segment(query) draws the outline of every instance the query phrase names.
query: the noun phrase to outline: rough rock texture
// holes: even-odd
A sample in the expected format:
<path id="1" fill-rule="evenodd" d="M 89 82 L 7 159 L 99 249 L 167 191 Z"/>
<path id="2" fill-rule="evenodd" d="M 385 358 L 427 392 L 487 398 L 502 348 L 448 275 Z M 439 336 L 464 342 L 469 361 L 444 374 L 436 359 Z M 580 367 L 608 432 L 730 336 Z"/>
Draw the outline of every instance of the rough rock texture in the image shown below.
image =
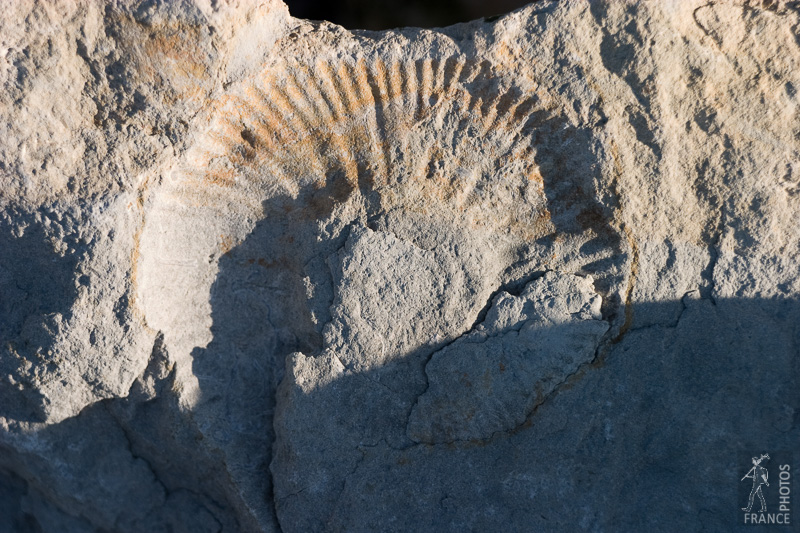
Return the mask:
<path id="1" fill-rule="evenodd" d="M 278 2 L 28 2 L 5 5 L 0 21 L 0 528 L 7 531 L 725 531 L 736 530 L 742 455 L 799 448 L 800 420 L 800 12 L 795 2 L 539 2 L 498 19 L 434 29 L 361 32 L 292 18 Z"/>

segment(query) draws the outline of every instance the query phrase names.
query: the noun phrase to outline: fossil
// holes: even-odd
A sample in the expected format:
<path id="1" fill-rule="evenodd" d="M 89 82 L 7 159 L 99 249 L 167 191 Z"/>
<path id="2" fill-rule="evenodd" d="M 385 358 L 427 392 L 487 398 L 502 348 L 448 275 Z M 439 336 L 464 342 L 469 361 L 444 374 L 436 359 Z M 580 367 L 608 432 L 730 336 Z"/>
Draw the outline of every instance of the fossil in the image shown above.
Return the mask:
<path id="1" fill-rule="evenodd" d="M 386 211 L 397 208 L 440 211 L 446 206 L 455 217 L 469 224 L 511 228 L 531 239 L 551 231 L 542 181 L 535 159 L 535 133 L 552 115 L 538 103 L 537 95 L 493 74 L 490 63 L 454 56 L 445 59 L 429 58 L 415 60 L 349 59 L 311 63 L 288 59 L 270 66 L 218 99 L 218 109 L 207 132 L 190 151 L 182 168 L 174 174 L 175 185 L 189 202 L 204 203 L 215 197 L 253 205 L 256 200 L 281 194 L 300 199 L 306 217 L 323 218 L 359 190 L 364 197 L 377 192 L 370 209 Z M 510 210 L 512 196 L 526 198 L 525 210 Z"/>

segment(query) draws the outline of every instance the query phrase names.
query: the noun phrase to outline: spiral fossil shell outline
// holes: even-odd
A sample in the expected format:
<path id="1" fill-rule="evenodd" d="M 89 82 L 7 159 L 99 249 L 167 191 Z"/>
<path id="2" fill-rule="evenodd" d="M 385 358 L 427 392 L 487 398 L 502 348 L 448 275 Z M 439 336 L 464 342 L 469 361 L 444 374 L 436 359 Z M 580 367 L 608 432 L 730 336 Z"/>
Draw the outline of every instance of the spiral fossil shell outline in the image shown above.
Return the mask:
<path id="1" fill-rule="evenodd" d="M 257 210 L 262 199 L 282 194 L 299 202 L 308 217 L 323 218 L 356 191 L 378 193 L 381 211 L 400 205 L 416 210 L 450 208 L 475 225 L 505 226 L 526 232 L 529 239 L 547 232 L 547 212 L 531 136 L 537 125 L 551 116 L 537 105 L 537 96 L 493 74 L 488 61 L 474 62 L 453 54 L 445 59 L 394 60 L 353 58 L 306 61 L 295 59 L 282 60 L 268 66 L 219 99 L 209 129 L 193 147 L 175 176 L 174 185 L 184 200 L 196 206 L 231 202 Z M 511 197 L 521 195 L 540 209 L 513 213 Z"/>
<path id="2" fill-rule="evenodd" d="M 352 226 L 382 218 L 388 233 L 414 228 L 390 242 L 421 257 L 439 257 L 432 265 L 454 264 L 449 299 L 485 302 L 490 283 L 476 280 L 469 288 L 458 280 L 496 277 L 503 259 L 513 262 L 512 243 L 529 242 L 552 231 L 543 183 L 535 159 L 535 136 L 540 125 L 552 122 L 550 113 L 538 107 L 536 95 L 493 73 L 491 64 L 453 55 L 443 60 L 425 58 L 406 60 L 347 58 L 274 60 L 248 78 L 228 87 L 225 94 L 211 104 L 207 130 L 201 133 L 152 198 L 140 240 L 142 252 L 136 284 L 147 325 L 162 332 L 175 360 L 181 400 L 209 430 L 238 435 L 232 441 L 205 435 L 226 453 L 246 448 L 252 456 L 269 446 L 265 430 L 240 435 L 215 399 L 224 396 L 216 376 L 242 370 L 235 391 L 254 395 L 266 407 L 274 395 L 263 385 L 273 379 L 271 358 L 282 360 L 288 347 L 310 352 L 322 345 L 324 325 L 332 323 L 333 288 L 329 263 Z M 260 344 L 241 356 L 220 347 L 235 340 L 239 347 L 253 340 L 234 339 L 224 315 L 259 324 Z M 437 251 L 419 252 L 418 238 L 426 224 L 434 225 Z M 258 295 L 257 301 L 238 302 L 242 287 Z M 239 477 L 240 483 L 259 483 L 248 470 Z M 240 421 L 244 427 L 265 427 L 260 419 Z M 403 219 L 387 228 L 393 215 Z"/>

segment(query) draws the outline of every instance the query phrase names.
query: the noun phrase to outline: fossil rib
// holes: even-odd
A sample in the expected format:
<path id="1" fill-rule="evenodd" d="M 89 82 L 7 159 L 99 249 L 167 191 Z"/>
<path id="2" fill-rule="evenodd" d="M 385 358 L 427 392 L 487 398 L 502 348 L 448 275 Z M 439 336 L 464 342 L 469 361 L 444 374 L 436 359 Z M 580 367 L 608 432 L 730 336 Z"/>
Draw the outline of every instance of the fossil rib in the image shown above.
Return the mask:
<path id="1" fill-rule="evenodd" d="M 208 132 L 189 153 L 177 183 L 185 199 L 206 205 L 218 196 L 247 205 L 278 193 L 298 197 L 302 189 L 334 191 L 333 203 L 345 201 L 355 190 L 379 192 L 382 209 L 403 205 L 418 209 L 447 206 L 480 226 L 492 222 L 520 229 L 524 226 L 529 237 L 544 234 L 547 219 L 541 180 L 534 158 L 532 133 L 549 115 L 536 107 L 536 97 L 492 74 L 491 65 L 455 56 L 442 60 L 426 58 L 414 61 L 367 61 L 363 58 L 309 63 L 291 60 L 272 65 L 220 99 Z M 518 214 L 509 209 L 511 196 L 522 194 L 542 208 Z M 331 201 L 310 210 L 308 215 L 322 219 L 330 213 Z"/>

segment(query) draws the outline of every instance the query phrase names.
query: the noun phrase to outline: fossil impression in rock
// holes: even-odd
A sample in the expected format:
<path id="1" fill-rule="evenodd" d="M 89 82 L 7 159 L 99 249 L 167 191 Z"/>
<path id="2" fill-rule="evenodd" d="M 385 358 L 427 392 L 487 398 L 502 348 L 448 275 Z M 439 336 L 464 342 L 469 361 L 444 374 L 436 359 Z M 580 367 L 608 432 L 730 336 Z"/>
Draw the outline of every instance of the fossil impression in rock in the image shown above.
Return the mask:
<path id="1" fill-rule="evenodd" d="M 589 141 L 587 134 L 570 126 L 540 102 L 534 85 L 499 73 L 491 63 L 454 54 L 446 57 L 385 58 L 381 56 L 278 60 L 228 89 L 213 105 L 208 128 L 200 134 L 179 165 L 165 171 L 141 235 L 138 293 L 148 325 L 163 332 L 179 365 L 183 402 L 232 464 L 254 456 L 268 462 L 274 388 L 283 375 L 283 357 L 296 350 L 311 354 L 346 343 L 350 352 L 337 355 L 353 371 L 363 371 L 434 349 L 476 319 L 498 283 L 526 277 L 535 263 L 545 266 L 555 256 L 552 239 L 557 227 L 582 242 L 604 236 L 592 261 L 620 252 L 611 212 L 594 199 L 595 168 L 566 164 L 565 148 Z M 336 259 L 347 238 L 357 250 L 363 245 L 376 261 L 392 261 L 410 275 L 420 271 L 420 287 L 410 290 L 400 271 L 364 272 Z M 353 307 L 337 283 L 367 283 L 383 293 L 358 305 L 371 324 L 352 314 Z M 263 472 L 243 465 L 233 476 L 241 486 L 261 487 Z M 253 401 L 264 412 L 256 417 L 236 414 L 234 405 Z M 260 332 L 241 345 L 235 330 L 253 326 Z M 561 183 L 546 193 L 542 168 Z M 607 288 L 623 281 L 624 275 L 604 273 Z M 237 300 L 236 290 L 260 295 Z M 424 375 L 419 367 L 408 380 L 418 382 Z M 418 318 L 432 313 L 438 319 L 421 323 Z M 355 230 L 360 227 L 377 235 L 371 238 Z M 391 239 L 390 232 L 413 246 Z"/>
<path id="2" fill-rule="evenodd" d="M 611 211 L 594 200 L 598 169 L 579 163 L 568 164 L 564 149 L 587 142 L 587 134 L 574 128 L 540 103 L 534 86 L 521 86 L 513 77 L 497 75 L 491 63 L 454 55 L 444 58 L 335 58 L 306 62 L 286 58 L 264 66 L 262 71 L 230 88 L 213 104 L 209 127 L 198 138 L 181 163 L 164 172 L 164 182 L 145 226 L 141 248 L 158 247 L 158 253 L 143 253 L 143 287 L 163 275 L 164 266 L 191 266 L 226 252 L 243 239 L 257 221 L 269 218 L 309 224 L 319 221 L 321 239 L 335 237 L 348 222 L 360 218 L 364 224 L 374 224 L 382 217 L 421 217 L 418 222 L 486 236 L 486 246 L 502 254 L 560 230 L 575 234 L 586 230 L 607 236 L 618 232 Z M 546 195 L 541 167 L 560 178 Z M 170 286 L 158 282 L 161 288 L 152 305 L 160 308 Z"/>
<path id="3" fill-rule="evenodd" d="M 323 219 L 358 190 L 371 202 L 364 206 L 374 211 L 414 205 L 419 211 L 445 205 L 467 224 L 506 227 L 534 238 L 546 233 L 548 219 L 541 182 L 533 157 L 532 137 L 549 116 L 532 93 L 491 75 L 490 64 L 455 56 L 444 59 L 423 58 L 418 60 L 346 59 L 302 63 L 295 60 L 266 66 L 264 71 L 222 98 L 211 128 L 188 156 L 175 185 L 189 201 L 208 202 L 208 196 L 223 196 L 228 201 L 253 203 L 253 190 L 262 190 L 261 197 L 287 196 L 303 204 L 303 217 Z M 512 190 L 526 198 L 542 198 L 528 213 L 496 213 Z M 487 220 L 487 211 L 495 214 Z"/>

